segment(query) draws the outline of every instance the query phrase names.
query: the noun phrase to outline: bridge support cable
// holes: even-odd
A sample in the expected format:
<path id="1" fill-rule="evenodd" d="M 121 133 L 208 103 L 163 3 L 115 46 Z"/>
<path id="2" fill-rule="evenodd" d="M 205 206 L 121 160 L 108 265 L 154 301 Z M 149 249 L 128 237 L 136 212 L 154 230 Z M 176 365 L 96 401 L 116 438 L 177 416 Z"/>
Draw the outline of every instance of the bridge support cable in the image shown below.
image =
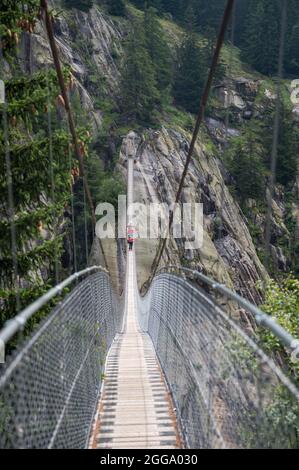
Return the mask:
<path id="1" fill-rule="evenodd" d="M 51 184 L 51 201 L 53 205 L 53 219 L 55 220 L 56 211 L 55 206 L 55 193 L 56 189 L 55 186 L 54 171 L 53 148 L 52 123 L 51 101 L 50 97 L 49 82 L 49 67 L 47 66 L 46 76 L 47 90 L 47 128 L 49 143 L 49 161 L 50 163 L 49 168 Z M 55 253 L 54 259 L 55 271 L 55 282 L 57 286 L 59 283 L 59 272 L 58 249 L 56 243 L 54 247 Z M 54 224 L 53 231 L 53 237 L 56 238 L 57 234 L 57 224 Z"/>
<path id="2" fill-rule="evenodd" d="M 198 271 L 192 269 L 176 266 L 169 265 L 160 269 L 160 272 L 165 272 L 184 273 L 192 279 L 195 279 L 199 281 L 204 285 L 212 289 L 213 291 L 218 292 L 228 299 L 236 302 L 239 306 L 243 308 L 251 315 L 255 318 L 257 324 L 263 326 L 269 330 L 292 352 L 299 348 L 299 340 L 295 338 L 275 321 L 271 316 L 265 313 L 255 305 L 250 302 L 222 284 L 210 278 Z"/>
<path id="3" fill-rule="evenodd" d="M 0 400 L 1 404 L 0 423 L 0 448 L 86 448 L 96 405 L 101 387 L 106 354 L 116 334 L 121 330 L 123 314 L 122 302 L 114 295 L 107 272 L 99 267 L 92 267 L 74 274 L 36 301 L 7 324 L 0 333 L 0 342 L 5 344 L 30 321 L 32 321 L 41 308 L 47 305 L 51 299 L 63 292 L 76 281 L 80 281 L 62 301 L 58 303 L 34 333 L 8 357 L 0 375 Z"/>
<path id="4" fill-rule="evenodd" d="M 11 240 L 12 261 L 13 275 L 13 282 L 15 286 L 16 311 L 19 312 L 21 308 L 19 289 L 19 270 L 17 254 L 17 236 L 15 220 L 15 213 L 14 194 L 13 187 L 12 170 L 10 150 L 9 139 L 8 114 L 7 112 L 8 104 L 6 100 L 5 88 L 3 91 L 4 96 L 3 109 L 3 128 L 4 144 L 6 180 L 7 186 L 7 194 L 8 216 Z M 0 70 L 4 71 L 5 70 L 2 46 L 2 39 L 0 35 Z M 4 76 L 0 78 L 4 82 Z"/>
<path id="5" fill-rule="evenodd" d="M 138 309 L 141 327 L 150 334 L 157 354 L 175 403 L 179 420 L 187 446 L 193 448 L 298 448 L 299 398 L 299 390 L 282 371 L 230 317 L 206 292 L 182 277 L 169 272 L 165 270 L 155 277 L 147 294 L 139 303 L 148 303 Z M 209 285 L 213 288 L 213 281 L 209 279 Z"/>
<path id="6" fill-rule="evenodd" d="M 80 172 L 83 181 L 84 189 L 90 212 L 92 223 L 92 229 L 94 234 L 96 223 L 95 210 L 90 190 L 85 172 L 83 159 L 81 154 L 76 131 L 74 118 L 70 104 L 68 95 L 64 80 L 57 46 L 53 29 L 53 19 L 49 12 L 47 0 L 41 0 L 40 4 L 44 15 L 45 25 L 55 67 L 59 84 L 64 102 L 68 120 L 69 127 L 73 142 L 75 153 L 78 160 Z M 105 265 L 106 268 L 108 268 L 106 257 L 101 241 L 99 240 L 100 247 Z"/>
<path id="7" fill-rule="evenodd" d="M 281 95 L 281 89 L 283 74 L 283 69 L 285 46 L 285 42 L 287 22 L 287 0 L 282 0 L 282 9 L 281 22 L 280 41 L 278 63 L 278 69 L 276 89 L 276 101 L 272 147 L 271 156 L 271 164 L 269 186 L 266 194 L 267 204 L 266 226 L 265 231 L 265 237 L 266 267 L 269 271 L 270 265 L 270 259 L 271 255 L 270 251 L 271 229 L 272 207 L 272 202 L 274 193 L 276 178 L 277 154 L 278 150 L 281 103 L 282 96 Z"/>
<path id="8" fill-rule="evenodd" d="M 178 189 L 176 194 L 175 203 L 179 203 L 185 180 L 194 151 L 196 141 L 203 119 L 213 80 L 217 67 L 222 46 L 224 42 L 226 32 L 234 6 L 235 0 L 228 0 L 224 13 L 213 56 L 212 61 L 207 80 L 201 99 L 199 110 L 197 117 L 196 122 L 191 141 L 183 171 L 180 181 Z M 167 235 L 171 232 L 174 215 L 172 210 L 169 217 L 169 222 L 167 232 L 163 238 L 158 248 L 157 253 L 152 265 L 152 272 L 147 285 L 150 285 L 154 276 L 155 276 L 157 270 L 167 243 Z"/>

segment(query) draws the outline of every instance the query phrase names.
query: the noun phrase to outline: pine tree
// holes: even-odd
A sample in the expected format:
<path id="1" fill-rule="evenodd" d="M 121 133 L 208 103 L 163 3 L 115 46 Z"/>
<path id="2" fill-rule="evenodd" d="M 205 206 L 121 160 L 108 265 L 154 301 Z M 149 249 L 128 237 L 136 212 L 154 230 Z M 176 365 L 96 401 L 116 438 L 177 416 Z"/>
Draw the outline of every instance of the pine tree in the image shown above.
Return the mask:
<path id="1" fill-rule="evenodd" d="M 172 61 L 171 52 L 167 44 L 163 28 L 161 26 L 157 17 L 155 9 L 153 7 L 146 9 L 144 17 L 144 22 L 145 44 L 152 62 L 154 66 L 156 79 L 160 93 L 165 93 L 166 88 L 169 86 L 172 78 Z"/>
<path id="2" fill-rule="evenodd" d="M 175 102 L 180 106 L 191 112 L 196 112 L 198 109 L 200 97 L 200 93 L 202 86 L 201 53 L 194 34 L 189 34 L 184 40 L 178 52 L 178 65 L 176 70 L 173 90 Z"/>
<path id="3" fill-rule="evenodd" d="M 299 74 L 299 18 L 298 23 L 293 26 L 291 30 L 291 34 L 289 35 L 289 39 L 287 43 L 287 46 L 285 60 L 285 67 L 287 72 L 293 74 Z"/>
<path id="4" fill-rule="evenodd" d="M 248 13 L 249 4 L 251 0 L 238 0 L 240 1 L 236 2 L 235 9 L 235 17 L 238 21 L 235 21 L 234 30 L 234 36 L 235 44 L 241 47 L 243 43 L 244 37 L 244 32 L 246 25 L 245 21 L 246 21 Z"/>
<path id="5" fill-rule="evenodd" d="M 188 6 L 188 2 L 185 1 L 187 0 L 162 0 L 162 6 L 164 11 L 172 14 L 174 18 L 180 20 L 182 17 L 185 10 Z"/>
<path id="6" fill-rule="evenodd" d="M 126 11 L 124 1 L 122 0 L 109 0 L 108 6 L 108 10 L 109 14 L 116 16 L 124 16 Z"/>
<path id="7" fill-rule="evenodd" d="M 249 6 L 245 24 L 245 28 L 243 32 L 243 36 L 242 40 L 243 46 L 242 50 L 244 59 L 253 65 L 255 64 L 256 58 L 256 44 L 261 43 L 262 39 L 263 17 L 264 11 L 263 0 L 250 0 L 250 8 Z"/>
<path id="8" fill-rule="evenodd" d="M 148 8 L 152 7 L 159 11 L 159 12 L 163 10 L 162 0 L 131 0 L 131 4 L 132 2 L 138 9 L 145 10 Z"/>
<path id="9" fill-rule="evenodd" d="M 129 119 L 137 120 L 148 123 L 151 119 L 154 108 L 159 101 L 159 94 L 155 77 L 155 69 L 148 52 L 146 48 L 144 31 L 142 25 L 136 19 L 127 42 L 125 59 L 121 79 L 121 87 L 122 105 L 125 116 Z"/>
<path id="10" fill-rule="evenodd" d="M 189 4 L 186 9 L 184 16 L 184 26 L 189 33 L 194 32 L 196 31 L 197 27 L 197 18 L 195 14 L 195 9 L 193 5 L 193 3 L 189 3 Z"/>
<path id="11" fill-rule="evenodd" d="M 288 0 L 287 21 L 286 41 L 285 54 L 285 69 L 287 73 L 294 74 L 298 76 L 299 72 L 299 15 L 298 0 Z"/>
<path id="12" fill-rule="evenodd" d="M 282 107 L 280 114 L 279 141 L 277 156 L 277 170 L 276 175 L 277 182 L 285 186 L 294 184 L 296 178 L 299 152 L 299 139 L 297 127 L 291 112 Z"/>
<path id="13" fill-rule="evenodd" d="M 178 51 L 177 58 L 177 66 L 175 72 L 173 91 L 174 99 L 176 104 L 183 107 L 188 111 L 194 113 L 198 111 L 201 96 L 206 80 L 207 73 L 210 62 L 210 47 L 208 42 L 205 46 L 200 47 L 198 43 L 198 39 L 195 33 L 191 33 L 185 37 Z M 218 76 L 223 73 L 222 67 L 220 67 L 218 71 Z"/>
<path id="14" fill-rule="evenodd" d="M 9 57 L 9 72 L 4 75 L 7 106 L 0 103 L 0 191 L 1 209 L 0 232 L 0 279 L 1 305 L 0 326 L 10 317 L 16 314 L 17 292 L 20 297 L 20 307 L 23 308 L 42 295 L 55 280 L 53 273 L 58 261 L 59 275 L 64 276 L 64 269 L 71 269 L 71 263 L 65 266 L 63 257 L 65 240 L 69 240 L 69 230 L 61 224 L 70 201 L 70 194 L 75 178 L 79 171 L 70 146 L 70 138 L 65 121 L 57 112 L 58 103 L 63 104 L 56 73 L 53 68 L 43 69 L 31 74 L 25 74 L 20 64 L 20 58 L 15 48 L 15 42 L 7 40 L 12 36 L 11 31 L 14 30 L 14 41 L 20 33 L 31 34 L 34 26 L 38 19 L 40 1 L 26 1 L 27 8 L 23 9 L 24 1 L 6 2 L 0 12 L 1 33 L 5 40 L 2 51 L 4 57 Z M 8 170 L 4 156 L 7 145 L 9 149 L 16 233 L 15 232 L 17 273 L 15 269 L 11 245 L 10 216 L 8 197 Z M 77 129 L 81 147 L 85 154 L 87 139 L 86 129 Z M 64 82 L 71 87 L 72 79 L 68 70 L 63 69 Z M 3 132 L 4 115 L 7 120 L 7 134 Z"/>
<path id="15" fill-rule="evenodd" d="M 82 11 L 87 12 L 90 10 L 93 4 L 93 0 L 64 0 L 64 5 L 68 8 L 76 8 Z"/>
<path id="16" fill-rule="evenodd" d="M 221 20 L 224 12 L 226 1 L 224 0 L 197 0 L 194 10 L 197 14 L 197 22 L 201 33 L 205 34 L 208 30 L 210 35 L 211 35 L 212 30 L 215 37 L 220 27 Z"/>
<path id="17" fill-rule="evenodd" d="M 265 74 L 271 75 L 277 73 L 277 68 L 279 48 L 280 26 L 280 17 L 281 7 L 276 0 L 251 0 L 246 23 L 243 49 L 245 59 L 249 61 L 257 70 Z"/>
<path id="18" fill-rule="evenodd" d="M 145 2 L 145 5 L 146 9 L 150 7 L 153 7 L 157 12 L 161 12 L 162 10 L 162 0 L 152 0 Z"/>
<path id="19" fill-rule="evenodd" d="M 230 169 L 235 181 L 235 188 L 242 204 L 249 198 L 260 199 L 264 196 L 265 178 L 265 168 L 263 163 L 264 157 L 264 149 L 262 144 L 259 140 L 256 132 L 257 130 L 255 126 L 248 129 L 245 136 L 237 138 L 230 151 L 232 156 L 230 167 Z"/>
<path id="20" fill-rule="evenodd" d="M 143 9 L 145 7 L 146 1 L 147 0 L 131 0 L 131 3 L 135 5 L 138 9 Z"/>

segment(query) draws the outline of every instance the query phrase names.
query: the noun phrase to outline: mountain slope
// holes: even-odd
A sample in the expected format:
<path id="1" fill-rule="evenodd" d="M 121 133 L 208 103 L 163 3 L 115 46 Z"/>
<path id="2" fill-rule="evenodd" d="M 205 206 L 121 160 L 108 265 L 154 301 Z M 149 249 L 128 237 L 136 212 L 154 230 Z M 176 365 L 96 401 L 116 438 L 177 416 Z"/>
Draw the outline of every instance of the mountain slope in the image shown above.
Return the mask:
<path id="1" fill-rule="evenodd" d="M 227 83 L 218 85 L 213 91 L 213 101 L 199 139 L 184 194 L 186 200 L 190 198 L 204 204 L 204 247 L 194 253 L 184 252 L 181 247 L 172 246 L 169 255 L 174 261 L 191 265 L 232 286 L 251 300 L 260 301 L 260 297 L 255 285 L 258 280 L 268 278 L 259 257 L 263 241 L 263 236 L 253 239 L 248 228 L 248 222 L 253 234 L 257 225 L 263 231 L 265 217 L 252 200 L 248 202 L 254 209 L 256 222 L 248 221 L 240 209 L 236 197 L 231 193 L 232 179 L 224 164 L 221 157 L 231 138 L 239 136 L 243 125 L 256 113 L 256 106 L 252 106 L 263 94 L 263 103 L 260 108 L 260 114 L 267 113 L 267 101 L 273 101 L 273 92 L 269 90 L 264 77 L 254 72 L 245 72 L 238 56 L 238 49 L 225 46 L 222 59 L 230 66 L 231 78 Z M 79 93 L 81 106 L 86 110 L 92 124 L 94 141 L 104 140 L 104 144 L 97 147 L 100 157 L 106 162 L 116 157 L 124 136 L 133 128 L 138 132 L 140 146 L 136 149 L 139 156 L 139 165 L 136 169 L 137 191 L 141 200 L 171 201 L 178 182 L 189 141 L 193 120 L 192 116 L 169 105 L 157 119 L 156 130 L 143 128 L 124 122 L 116 127 L 114 123 L 119 108 L 119 82 L 120 70 L 123 59 L 123 43 L 131 27 L 128 19 L 108 16 L 99 6 L 95 6 L 87 13 L 75 9 L 66 11 L 55 20 L 55 31 L 63 61 L 71 67 L 75 80 L 75 88 L 71 94 Z M 285 195 L 278 189 L 273 206 L 274 211 L 273 222 L 276 240 L 283 240 L 282 246 L 272 243 L 273 258 L 279 269 L 287 270 L 290 264 L 287 246 L 292 236 L 284 223 L 290 216 L 290 208 L 286 206 Z M 41 28 L 32 36 L 30 56 L 35 59 L 34 68 L 38 68 L 51 61 L 44 33 Z M 107 253 L 114 250 L 112 271 L 117 282 L 121 283 L 123 264 L 123 243 L 107 242 Z M 165 29 L 172 51 L 181 39 L 184 32 L 169 19 L 163 19 L 161 23 Z M 151 244 L 143 256 L 140 266 L 142 282 L 146 280 L 155 253 Z M 225 124 L 227 95 L 232 116 L 230 128 L 226 131 Z M 125 175 L 124 153 L 121 149 L 117 170 Z M 92 261 L 101 261 L 94 246 Z M 142 16 L 141 12 L 130 6 L 130 14 Z M 291 212 L 296 213 L 296 206 L 291 202 Z M 23 50 L 24 60 L 29 56 L 24 46 Z"/>

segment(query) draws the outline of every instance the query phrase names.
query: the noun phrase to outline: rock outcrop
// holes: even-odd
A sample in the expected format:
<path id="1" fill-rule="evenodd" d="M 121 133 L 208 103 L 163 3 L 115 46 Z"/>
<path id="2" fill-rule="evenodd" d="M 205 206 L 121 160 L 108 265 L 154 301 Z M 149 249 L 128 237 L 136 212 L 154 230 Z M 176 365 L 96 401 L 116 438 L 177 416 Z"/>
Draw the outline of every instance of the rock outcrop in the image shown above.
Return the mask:
<path id="1" fill-rule="evenodd" d="M 266 279 L 267 275 L 258 257 L 243 215 L 239 207 L 228 190 L 220 169 L 221 165 L 216 157 L 208 153 L 198 139 L 195 150 L 195 155 L 190 168 L 183 191 L 182 202 L 199 202 L 203 203 L 204 223 L 203 245 L 200 249 L 192 250 L 185 250 L 183 242 L 177 241 L 175 250 L 171 244 L 164 256 L 164 262 L 180 263 L 187 264 L 206 273 L 221 282 L 234 288 L 243 295 L 253 301 L 259 302 L 260 298 L 256 285 L 257 281 L 261 279 Z M 135 193 L 135 200 L 147 204 L 152 203 L 165 202 L 170 206 L 174 200 L 180 177 L 182 173 L 190 136 L 176 130 L 163 128 L 159 131 L 148 130 L 141 136 L 135 136 L 136 160 L 134 175 Z M 156 251 L 157 240 L 138 240 L 136 244 L 136 255 L 138 260 L 140 285 L 147 280 Z M 120 154 L 120 165 L 125 174 L 126 165 L 125 142 Z"/>

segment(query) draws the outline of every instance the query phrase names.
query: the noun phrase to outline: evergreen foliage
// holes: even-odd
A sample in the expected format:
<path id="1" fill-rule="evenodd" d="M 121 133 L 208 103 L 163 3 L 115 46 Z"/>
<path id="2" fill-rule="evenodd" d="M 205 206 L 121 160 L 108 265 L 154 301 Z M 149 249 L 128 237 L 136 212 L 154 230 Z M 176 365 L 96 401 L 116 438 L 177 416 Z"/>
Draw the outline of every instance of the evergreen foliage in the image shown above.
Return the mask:
<path id="1" fill-rule="evenodd" d="M 54 268 L 56 261 L 60 262 L 63 251 L 64 232 L 61 228 L 62 218 L 69 203 L 74 174 L 79 172 L 77 166 L 73 159 L 73 152 L 70 146 L 70 137 L 65 125 L 57 113 L 58 107 L 63 108 L 63 101 L 60 95 L 55 69 L 42 70 L 26 76 L 17 59 L 15 42 L 5 42 L 3 51 L 13 77 L 5 79 L 6 104 L 0 104 L 0 192 L 1 208 L 0 235 L 1 239 L 0 268 L 1 325 L 11 316 L 16 314 L 16 291 L 20 297 L 21 307 L 25 307 L 47 290 L 54 279 Z M 23 15 L 22 2 L 6 2 L 10 15 L 1 10 L 3 36 L 11 37 L 11 30 L 18 34 L 20 30 L 25 30 L 29 35 L 37 19 L 39 2 L 28 2 L 29 7 Z M 6 158 L 6 148 L 10 154 L 14 213 L 14 222 L 16 230 L 16 251 L 18 279 L 14 270 L 10 224 L 11 216 L 8 203 L 8 184 Z M 85 148 L 88 137 L 84 129 L 78 129 L 81 146 Z M 71 87 L 72 78 L 68 69 L 63 70 L 65 82 Z M 5 136 L 5 121 L 8 125 L 8 140 Z M 49 164 L 50 150 L 52 150 L 53 166 Z M 54 199 L 52 197 L 52 173 L 53 169 Z M 49 135 L 49 117 L 52 131 Z"/>
<path id="2" fill-rule="evenodd" d="M 263 200 L 265 196 L 265 192 L 266 178 L 269 173 L 271 164 L 271 158 L 276 108 L 273 104 L 264 115 L 264 120 L 254 119 L 245 125 L 241 136 L 233 139 L 231 145 L 227 151 L 226 156 L 229 168 L 235 180 L 235 188 L 242 204 L 248 198 Z M 294 121 L 290 110 L 282 100 L 280 105 L 279 128 L 276 173 L 276 182 L 281 184 L 286 187 L 292 188 L 296 178 L 299 147 L 299 140 L 296 123 Z"/>
<path id="3" fill-rule="evenodd" d="M 299 148 L 299 144 L 298 125 L 294 122 L 292 112 L 283 107 L 281 108 L 280 115 L 279 138 L 277 161 L 277 182 L 285 186 L 289 186 L 290 190 L 296 179 L 298 162 Z"/>
<path id="4" fill-rule="evenodd" d="M 265 301 L 262 307 L 264 311 L 275 318 L 280 325 L 296 338 L 298 338 L 299 332 L 298 316 L 299 306 L 299 279 L 297 279 L 292 275 L 290 275 L 279 283 L 278 283 L 273 280 L 270 281 L 266 289 Z M 285 359 L 294 378 L 299 382 L 299 362 L 292 362 L 290 356 L 277 337 L 270 332 L 264 329 L 261 329 L 260 334 L 264 345 L 268 351 L 281 356 Z"/>
<path id="5" fill-rule="evenodd" d="M 125 4 L 123 0 L 109 0 L 108 5 L 108 10 L 109 14 L 116 16 L 124 16 L 126 11 Z"/>
<path id="6" fill-rule="evenodd" d="M 51 173 L 49 169 L 49 158 L 50 144 L 45 113 L 48 105 L 48 92 L 47 83 L 44 72 L 40 72 L 30 77 L 20 76 L 17 80 L 13 79 L 6 81 L 7 112 L 9 125 L 9 148 L 11 163 L 15 216 L 18 272 L 20 285 L 24 287 L 26 293 L 21 296 L 28 301 L 31 292 L 32 301 L 38 287 L 38 293 L 45 280 L 39 275 L 45 268 L 51 273 L 54 268 L 55 257 L 60 257 L 62 252 L 62 236 L 57 234 L 58 223 L 70 196 L 71 175 L 68 156 L 69 148 L 69 138 L 68 133 L 54 126 L 51 143 L 53 152 L 54 169 L 55 201 L 51 201 Z M 0 130 L 0 198 L 3 202 L 1 209 L 2 216 L 0 225 L 1 247 L 1 267 L 0 271 L 2 294 L 2 298 L 12 300 L 10 291 L 16 289 L 13 265 L 9 213 L 7 205 L 7 188 L 5 156 L 5 146 L 4 133 Z M 51 101 L 51 109 L 55 109 L 55 100 L 59 94 L 55 71 L 49 74 Z M 1 109 L 1 129 L 3 129 L 3 113 L 4 109 L 2 104 Z M 3 311 L 11 308 L 7 304 Z M 45 229 L 49 235 L 45 238 Z"/>
<path id="7" fill-rule="evenodd" d="M 242 206 L 247 198 L 251 198 L 259 200 L 264 197 L 266 169 L 264 162 L 265 156 L 265 150 L 260 129 L 255 125 L 251 125 L 244 135 L 235 139 L 234 140 L 228 151 L 229 157 L 228 165 L 234 179 L 234 186 L 240 199 Z"/>
<path id="8" fill-rule="evenodd" d="M 173 90 L 174 99 L 176 104 L 183 107 L 188 111 L 195 113 L 198 111 L 201 92 L 204 84 L 205 72 L 203 74 L 202 61 L 202 52 L 198 44 L 197 38 L 195 34 L 192 33 L 186 36 L 181 45 L 178 51 L 177 58 L 177 65 L 175 75 Z"/>
<path id="9" fill-rule="evenodd" d="M 147 50 L 154 68 L 156 81 L 160 94 L 164 93 L 167 88 L 170 84 L 172 79 L 172 58 L 170 50 L 166 40 L 164 31 L 160 24 L 156 14 L 156 10 L 153 8 L 149 8 L 145 10 L 144 20 L 143 24 L 145 37 L 145 46 Z"/>
<path id="10" fill-rule="evenodd" d="M 95 0 L 63 0 L 64 2 L 64 6 L 67 8 L 76 8 L 82 11 L 87 12 L 92 8 L 94 1 Z"/>
<path id="11" fill-rule="evenodd" d="M 177 57 L 175 74 L 174 78 L 173 93 L 175 103 L 191 113 L 197 113 L 199 108 L 200 99 L 205 85 L 211 60 L 211 53 L 212 49 L 210 40 L 206 40 L 204 44 L 199 45 L 197 34 L 192 32 L 187 34 L 177 52 Z M 214 79 L 215 83 L 219 82 L 224 76 L 224 66 L 220 61 Z M 193 24 L 191 21 L 190 26 Z"/>
<path id="12" fill-rule="evenodd" d="M 238 0 L 236 4 L 235 39 L 236 45 L 241 48 L 243 58 L 260 72 L 270 75 L 277 74 L 277 61 L 281 26 L 282 4 L 279 0 Z M 215 39 L 219 28 L 227 0 L 163 0 L 159 1 L 153 0 L 131 0 L 134 5 L 141 9 L 154 5 L 160 12 L 170 13 L 175 21 L 184 26 L 186 22 L 187 12 L 193 10 L 195 17 L 195 30 L 203 34 L 210 39 Z M 284 64 L 286 73 L 299 74 L 299 9 L 297 0 L 288 0 L 287 5 L 288 14 L 287 21 Z"/>
<path id="13" fill-rule="evenodd" d="M 148 52 L 143 24 L 139 20 L 135 20 L 126 45 L 126 54 L 123 67 L 121 81 L 121 90 L 123 114 L 127 119 L 144 122 L 150 122 L 154 108 L 159 102 L 159 92 L 157 86 L 157 82 L 155 68 Z"/>
<path id="14" fill-rule="evenodd" d="M 167 42 L 164 31 L 157 16 L 157 9 L 150 7 L 145 10 L 144 16 L 142 20 L 135 18 L 133 22 L 133 27 L 126 44 L 125 50 L 126 54 L 122 71 L 121 90 L 123 114 L 130 120 L 136 120 L 141 123 L 151 123 L 153 120 L 154 110 L 161 108 L 161 105 L 168 102 L 172 82 L 173 68 L 173 59 L 172 54 Z"/>
<path id="15" fill-rule="evenodd" d="M 244 58 L 255 68 L 261 72 L 268 75 L 272 75 L 277 72 L 279 51 L 280 27 L 280 21 L 281 15 L 278 0 L 265 1 L 263 0 L 252 0 L 252 4 L 248 12 L 245 24 L 244 37 Z"/>
<path id="16" fill-rule="evenodd" d="M 40 3 L 38 0 L 30 0 L 26 2 L 27 7 L 26 9 L 22 8 L 22 3 L 18 0 L 1 0 L 0 19 L 0 34 L 2 50 L 4 57 L 9 57 L 11 52 L 15 51 L 20 41 L 20 33 L 24 31 L 32 34 L 35 25 L 37 16 L 39 11 Z"/>

